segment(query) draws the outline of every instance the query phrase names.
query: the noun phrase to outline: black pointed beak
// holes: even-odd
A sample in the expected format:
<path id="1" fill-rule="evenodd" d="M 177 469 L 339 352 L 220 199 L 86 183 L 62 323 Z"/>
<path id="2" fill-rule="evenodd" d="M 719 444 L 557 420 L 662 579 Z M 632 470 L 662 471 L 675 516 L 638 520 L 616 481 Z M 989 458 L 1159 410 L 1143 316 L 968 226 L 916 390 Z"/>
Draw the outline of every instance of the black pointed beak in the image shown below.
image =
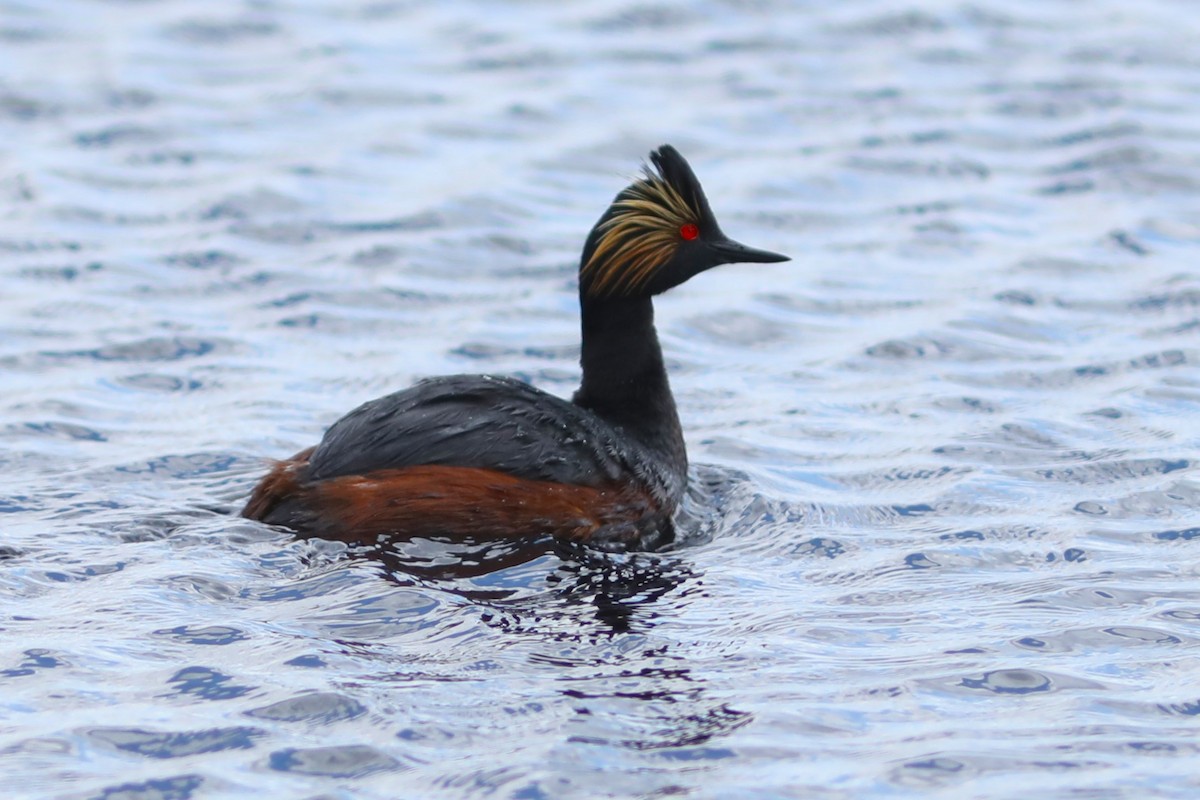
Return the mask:
<path id="1" fill-rule="evenodd" d="M 711 248 L 716 252 L 723 263 L 773 263 L 789 261 L 790 257 L 769 251 L 752 248 L 730 239 L 724 239 L 711 244 Z"/>

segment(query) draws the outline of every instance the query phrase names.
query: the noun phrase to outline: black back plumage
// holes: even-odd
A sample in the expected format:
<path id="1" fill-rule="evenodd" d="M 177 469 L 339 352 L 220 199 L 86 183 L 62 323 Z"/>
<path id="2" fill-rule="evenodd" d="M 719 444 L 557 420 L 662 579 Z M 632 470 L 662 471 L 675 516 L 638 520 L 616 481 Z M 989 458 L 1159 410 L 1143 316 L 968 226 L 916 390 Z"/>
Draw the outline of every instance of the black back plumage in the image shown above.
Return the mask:
<path id="1" fill-rule="evenodd" d="M 669 454 L 652 452 L 588 410 L 511 378 L 480 375 L 455 375 L 424 380 L 407 389 L 367 402 L 334 423 L 310 457 L 305 478 L 317 481 L 380 470 L 429 465 L 489 468 L 526 479 L 600 487 L 634 479 L 661 501 L 675 502 L 682 493 L 685 463 L 673 462 Z"/>

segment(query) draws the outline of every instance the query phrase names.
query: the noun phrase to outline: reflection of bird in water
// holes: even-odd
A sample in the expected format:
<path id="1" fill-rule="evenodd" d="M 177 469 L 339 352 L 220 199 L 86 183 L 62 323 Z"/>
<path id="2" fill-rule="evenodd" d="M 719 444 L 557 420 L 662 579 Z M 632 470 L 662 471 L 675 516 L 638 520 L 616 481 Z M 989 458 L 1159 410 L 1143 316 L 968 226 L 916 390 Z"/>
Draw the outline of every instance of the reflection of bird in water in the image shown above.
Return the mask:
<path id="1" fill-rule="evenodd" d="M 606 635 L 627 631 L 641 609 L 647 608 L 697 575 L 679 559 L 665 556 L 612 554 L 546 536 L 520 540 L 458 540 L 415 537 L 387 537 L 375 545 L 355 547 L 351 555 L 376 561 L 390 579 L 402 585 L 418 585 L 454 593 L 491 606 L 486 621 L 492 626 L 515 632 L 542 628 L 542 633 L 572 637 Z M 581 611 L 599 622 L 599 626 L 583 622 Z M 564 622 L 560 630 L 555 620 Z"/>
<path id="2" fill-rule="evenodd" d="M 359 407 L 333 425 L 319 444 L 277 464 L 255 489 L 242 515 L 312 535 L 360 542 L 388 532 L 416 536 L 460 535 L 481 538 L 509 538 L 539 533 L 614 549 L 658 547 L 673 540 L 672 517 L 685 493 L 687 461 L 682 433 L 653 322 L 652 297 L 710 268 L 731 262 L 779 262 L 787 257 L 741 245 L 724 235 L 690 166 L 674 148 L 665 145 L 649 156 L 654 167 L 618 194 L 585 241 L 579 275 L 582 328 L 582 385 L 569 402 L 512 379 L 473 375 L 434 378 Z"/>

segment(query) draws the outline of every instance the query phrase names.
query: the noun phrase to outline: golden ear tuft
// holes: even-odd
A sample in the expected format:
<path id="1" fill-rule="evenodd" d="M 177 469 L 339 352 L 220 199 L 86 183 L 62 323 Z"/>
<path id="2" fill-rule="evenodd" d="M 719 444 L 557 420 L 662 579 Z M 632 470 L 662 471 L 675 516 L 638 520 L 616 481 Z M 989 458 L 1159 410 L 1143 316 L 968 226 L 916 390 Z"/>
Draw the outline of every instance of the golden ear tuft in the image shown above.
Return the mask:
<path id="1" fill-rule="evenodd" d="M 681 242 L 681 230 L 694 228 L 698 216 L 678 191 L 659 176 L 647 171 L 645 177 L 636 181 L 618 196 L 607 219 L 598 227 L 599 237 L 591 256 L 581 270 L 581 280 L 587 282 L 589 295 L 599 297 L 636 293 L 647 285 L 658 270 L 671 260 Z"/>

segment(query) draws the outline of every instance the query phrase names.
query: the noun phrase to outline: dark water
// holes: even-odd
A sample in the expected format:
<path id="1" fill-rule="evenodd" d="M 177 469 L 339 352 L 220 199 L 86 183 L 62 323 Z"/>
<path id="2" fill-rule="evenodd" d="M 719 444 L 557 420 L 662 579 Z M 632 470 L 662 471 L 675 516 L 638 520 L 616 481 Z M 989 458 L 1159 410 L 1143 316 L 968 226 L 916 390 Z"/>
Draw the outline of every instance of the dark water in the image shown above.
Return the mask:
<path id="1" fill-rule="evenodd" d="M 1196 463 L 1200 424 L 1200 15 L 1189 1 L 498 3 L 0 0 L 0 769 L 7 798 L 731 797 L 862 798 L 1194 797 L 1200 789 L 1200 489 Z M 534 543 L 509 549 L 412 542 L 365 554 L 230 518 L 268 458 L 294 453 L 355 404 L 430 374 L 473 370 L 517 375 L 564 395 L 577 381 L 576 259 L 586 231 L 648 150 L 669 140 L 691 158 L 728 233 L 794 257 L 792 264 L 730 267 L 707 274 L 658 303 L 660 326 L 695 466 L 685 544 L 668 553 L 613 556 Z"/>

